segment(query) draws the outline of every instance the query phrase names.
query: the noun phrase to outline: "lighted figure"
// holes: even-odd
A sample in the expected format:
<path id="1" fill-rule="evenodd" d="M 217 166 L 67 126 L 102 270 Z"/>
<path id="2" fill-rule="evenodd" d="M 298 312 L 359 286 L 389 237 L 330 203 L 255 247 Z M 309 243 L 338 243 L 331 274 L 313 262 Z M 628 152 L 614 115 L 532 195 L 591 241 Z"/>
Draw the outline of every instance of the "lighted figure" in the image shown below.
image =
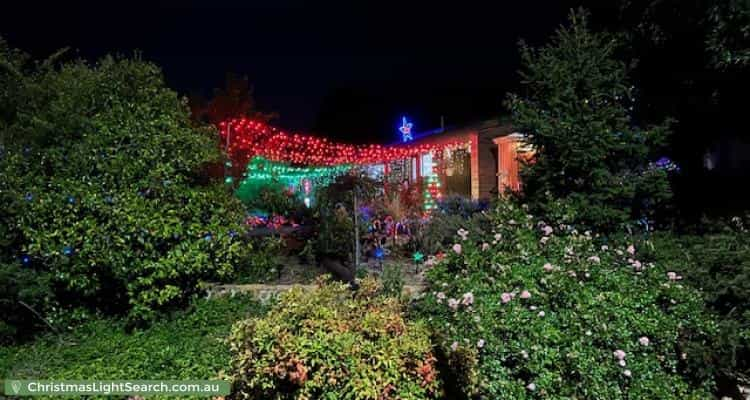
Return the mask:
<path id="1" fill-rule="evenodd" d="M 407 142 L 413 140 L 412 132 L 413 124 L 414 123 L 408 122 L 406 116 L 402 117 L 402 124 L 399 128 L 400 133 L 401 131 L 402 136 L 402 140 L 403 142 Z"/>

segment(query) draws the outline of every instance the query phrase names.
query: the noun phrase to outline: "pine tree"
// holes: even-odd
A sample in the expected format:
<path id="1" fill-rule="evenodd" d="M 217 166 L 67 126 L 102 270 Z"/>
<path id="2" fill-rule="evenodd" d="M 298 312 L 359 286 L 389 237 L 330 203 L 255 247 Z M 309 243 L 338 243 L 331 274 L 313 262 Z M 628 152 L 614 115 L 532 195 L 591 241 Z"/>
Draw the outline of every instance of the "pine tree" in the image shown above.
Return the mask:
<path id="1" fill-rule="evenodd" d="M 607 230 L 618 228 L 623 223 L 646 216 L 671 196 L 667 174 L 668 162 L 648 163 L 657 148 L 663 144 L 668 132 L 668 122 L 642 130 L 635 126 L 631 117 L 634 106 L 634 88 L 628 81 L 626 64 L 614 57 L 619 43 L 613 35 L 591 32 L 587 26 L 587 14 L 582 10 L 571 13 L 569 26 L 557 30 L 550 43 L 540 48 L 532 48 L 521 42 L 523 95 L 510 94 L 507 104 L 512 112 L 515 128 L 524 134 L 526 142 L 535 149 L 535 157 L 524 165 L 522 172 L 526 200 L 539 211 L 551 214 L 556 199 L 561 200 L 575 211 L 575 222 Z"/>

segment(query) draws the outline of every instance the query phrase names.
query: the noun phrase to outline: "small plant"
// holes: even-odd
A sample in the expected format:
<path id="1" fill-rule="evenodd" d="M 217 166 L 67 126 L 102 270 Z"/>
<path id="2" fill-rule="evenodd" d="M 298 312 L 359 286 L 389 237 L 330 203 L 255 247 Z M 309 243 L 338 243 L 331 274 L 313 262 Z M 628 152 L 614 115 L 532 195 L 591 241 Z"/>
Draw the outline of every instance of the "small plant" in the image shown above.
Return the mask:
<path id="1" fill-rule="evenodd" d="M 400 264 L 388 263 L 384 267 L 381 277 L 381 282 L 383 289 L 383 295 L 394 297 L 400 297 L 402 293 L 404 285 L 404 275 L 403 270 L 404 266 Z"/>
<path id="2" fill-rule="evenodd" d="M 422 323 L 405 321 L 401 306 L 397 299 L 380 296 L 376 279 L 364 279 L 356 293 L 346 285 L 321 280 L 319 288 L 307 292 L 299 287 L 283 294 L 266 316 L 238 322 L 232 329 L 230 344 L 234 355 L 232 366 L 233 392 L 238 398 L 259 399 L 346 399 L 424 399 L 439 398 L 440 384 L 428 332 Z"/>
<path id="3" fill-rule="evenodd" d="M 279 255 L 283 248 L 283 242 L 280 238 L 270 237 L 264 237 L 260 238 L 255 238 L 247 244 L 253 248 L 243 262 L 238 264 L 234 274 L 229 278 L 236 283 L 258 283 L 276 279 L 280 276 L 282 266 Z"/>

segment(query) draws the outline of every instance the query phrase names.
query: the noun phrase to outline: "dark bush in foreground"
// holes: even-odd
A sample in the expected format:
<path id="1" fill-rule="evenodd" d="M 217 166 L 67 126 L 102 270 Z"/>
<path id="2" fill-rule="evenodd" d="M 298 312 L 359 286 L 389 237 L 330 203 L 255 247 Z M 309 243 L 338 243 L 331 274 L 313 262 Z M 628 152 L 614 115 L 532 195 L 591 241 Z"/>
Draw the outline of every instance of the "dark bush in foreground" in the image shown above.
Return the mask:
<path id="1" fill-rule="evenodd" d="M 684 277 L 684 282 L 702 290 L 705 294 L 706 305 L 717 313 L 720 318 L 721 333 L 702 349 L 706 356 L 723 374 L 747 380 L 750 375 L 750 240 L 745 223 L 740 218 L 736 218 L 721 231 L 703 235 L 681 235 L 664 232 L 657 233 L 643 243 L 643 248 L 648 258 L 659 264 L 664 265 Z"/>
<path id="2" fill-rule="evenodd" d="M 401 307 L 396 299 L 377 295 L 376 281 L 364 280 L 356 293 L 343 284 L 327 283 L 310 292 L 297 288 L 283 294 L 280 300 L 265 317 L 241 321 L 234 326 L 230 341 L 234 356 L 232 376 L 234 381 L 234 391 L 237 398 L 268 399 L 425 399 L 438 397 L 439 385 L 428 332 L 423 324 L 405 321 Z"/>
<path id="3" fill-rule="evenodd" d="M 461 232 L 447 258 L 428 271 L 429 290 L 418 304 L 418 313 L 426 319 L 435 331 L 437 344 L 446 357 L 458 388 L 466 397 L 488 399 L 558 398 L 601 399 L 707 399 L 713 386 L 709 371 L 702 370 L 702 354 L 692 347 L 716 333 L 717 325 L 704 314 L 701 293 L 681 284 L 679 275 L 658 265 L 647 265 L 639 260 L 640 249 L 597 243 L 601 238 L 578 232 L 566 226 L 548 225 L 529 216 L 522 209 L 504 203 L 490 215 L 494 231 L 486 236 L 469 230 Z"/>
<path id="4" fill-rule="evenodd" d="M 185 304 L 189 296 L 201 289 L 201 282 L 230 274 L 234 265 L 243 258 L 248 247 L 239 242 L 239 224 L 243 217 L 242 207 L 220 184 L 208 182 L 198 176 L 203 166 L 221 159 L 213 132 L 192 126 L 185 102 L 165 86 L 159 67 L 144 61 L 107 58 L 92 66 L 82 62 L 46 63 L 31 67 L 24 57 L 0 41 L 0 84 L 0 188 L 4 201 L 14 206 L 0 215 L 11 229 L 4 233 L 12 238 L 1 242 L 3 257 L 24 261 L 23 267 L 49 274 L 60 303 L 129 313 L 133 320 L 152 319 L 157 311 Z"/>

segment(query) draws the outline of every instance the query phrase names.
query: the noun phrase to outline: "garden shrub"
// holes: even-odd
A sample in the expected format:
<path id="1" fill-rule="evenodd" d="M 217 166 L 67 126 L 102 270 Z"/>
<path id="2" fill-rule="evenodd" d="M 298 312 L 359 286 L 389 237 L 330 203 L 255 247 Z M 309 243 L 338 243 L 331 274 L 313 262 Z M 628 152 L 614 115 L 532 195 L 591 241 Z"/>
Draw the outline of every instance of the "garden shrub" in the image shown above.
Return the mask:
<path id="1" fill-rule="evenodd" d="M 502 202 L 489 216 L 493 232 L 484 235 L 469 228 L 455 237 L 452 250 L 427 273 L 428 288 L 415 310 L 434 328 L 436 344 L 444 355 L 452 375 L 443 379 L 454 382 L 466 398 L 498 399 L 553 398 L 619 399 L 706 399 L 713 386 L 711 371 L 703 370 L 703 354 L 693 346 L 717 334 L 717 325 L 704 311 L 701 293 L 679 282 L 679 275 L 661 265 L 641 262 L 641 248 L 603 242 L 603 238 L 562 225 L 542 222 L 527 214 L 526 209 Z"/>
<path id="2" fill-rule="evenodd" d="M 383 289 L 383 294 L 394 297 L 400 297 L 403 291 L 404 283 L 405 283 L 404 272 L 405 265 L 398 263 L 389 263 L 384 266 L 381 276 L 381 282 Z"/>
<path id="3" fill-rule="evenodd" d="M 438 208 L 430 214 L 430 218 L 413 223 L 411 229 L 414 234 L 411 246 L 414 250 L 429 254 L 433 254 L 446 249 L 452 244 L 456 231 L 460 229 L 466 229 L 470 227 L 476 231 L 480 230 L 489 232 L 488 220 L 485 213 L 489 205 L 485 202 L 468 199 L 458 196 L 452 196 L 438 202 Z"/>
<path id="4" fill-rule="evenodd" d="M 165 86 L 159 68 L 136 58 L 131 60 L 106 57 L 92 67 L 83 62 L 69 62 L 56 66 L 47 62 L 30 69 L 16 53 L 0 47 L 0 59 L 6 64 L 0 71 L 3 88 L 15 94 L 2 98 L 4 112 L 0 116 L 0 193 L 12 197 L 18 209 L 5 219 L 14 227 L 15 240 L 4 249 L 18 259 L 28 257 L 30 267 L 50 275 L 58 300 L 65 305 L 82 305 L 114 312 L 127 312 L 134 321 L 151 319 L 157 311 L 184 304 L 189 296 L 201 289 L 201 282 L 230 274 L 235 264 L 245 257 L 250 248 L 241 242 L 242 206 L 217 182 L 210 182 L 200 175 L 203 166 L 220 160 L 215 131 L 193 126 L 183 99 Z"/>
<path id="5" fill-rule="evenodd" d="M 187 309 L 164 315 L 160 320 L 143 329 L 126 332 L 123 318 L 95 316 L 78 325 L 76 329 L 59 335 L 51 333 L 39 336 L 33 342 L 0 347 L 0 376 L 21 379 L 101 379 L 218 379 L 232 358 L 226 339 L 234 322 L 253 316 L 262 315 L 266 307 L 250 296 L 236 295 L 194 299 Z M 148 398 L 176 398 L 167 396 L 148 396 Z M 96 398 L 112 398 L 103 396 Z"/>
<path id="6" fill-rule="evenodd" d="M 750 241 L 745 223 L 739 218 L 735 218 L 733 224 L 725 226 L 722 231 L 699 236 L 691 234 L 682 235 L 670 232 L 659 232 L 643 240 L 644 258 L 665 266 L 684 277 L 684 282 L 702 290 L 705 294 L 706 304 L 720 316 L 721 328 L 719 334 L 703 346 L 702 350 L 707 364 L 728 376 L 744 375 L 745 379 L 750 375 Z"/>
<path id="7" fill-rule="evenodd" d="M 283 250 L 283 240 L 275 237 L 256 237 L 249 241 L 253 249 L 252 253 L 236 266 L 234 274 L 230 275 L 227 280 L 236 283 L 257 283 L 269 281 L 278 278 L 281 272 L 282 265 L 280 259 L 280 254 Z"/>
<path id="8" fill-rule="evenodd" d="M 440 389 L 428 332 L 423 323 L 405 321 L 398 299 L 378 295 L 377 282 L 372 279 L 365 279 L 356 293 L 344 284 L 325 282 L 311 292 L 298 287 L 283 294 L 265 317 L 238 322 L 233 328 L 230 343 L 234 355 L 232 375 L 234 395 L 238 398 L 265 399 L 345 399 L 417 399 L 436 398 Z"/>
<path id="9" fill-rule="evenodd" d="M 21 263 L 0 263 L 0 307 L 3 311 L 0 315 L 0 344 L 12 342 L 16 338 L 33 335 L 37 331 L 47 329 L 45 322 L 40 317 L 48 317 L 55 308 L 56 304 L 50 283 L 50 274 L 46 272 L 23 267 Z M 47 323 L 57 322 L 53 319 Z"/>

